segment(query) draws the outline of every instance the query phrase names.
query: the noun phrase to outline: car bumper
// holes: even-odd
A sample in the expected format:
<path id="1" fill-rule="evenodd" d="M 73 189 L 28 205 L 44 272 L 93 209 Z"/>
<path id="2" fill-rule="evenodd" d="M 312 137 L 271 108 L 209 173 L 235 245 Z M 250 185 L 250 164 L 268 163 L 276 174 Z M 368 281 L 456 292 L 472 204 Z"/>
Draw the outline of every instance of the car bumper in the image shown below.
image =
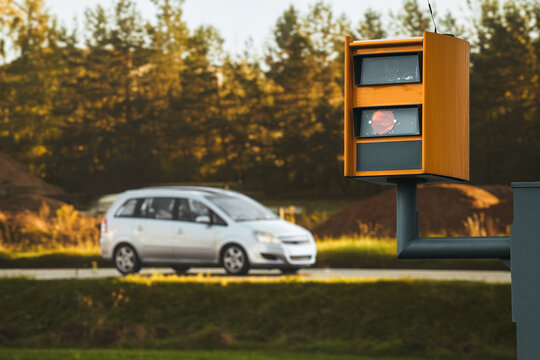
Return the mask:
<path id="1" fill-rule="evenodd" d="M 109 238 L 105 236 L 101 236 L 100 239 L 100 243 L 101 255 L 103 259 L 107 260 L 111 260 L 113 255 L 112 252 L 113 252 L 112 243 Z"/>
<path id="2" fill-rule="evenodd" d="M 315 244 L 311 242 L 306 242 L 306 243 L 290 245 L 284 244 L 258 244 L 251 249 L 248 254 L 251 267 L 256 268 L 288 268 L 292 267 L 296 268 L 303 267 L 308 267 L 315 264 L 317 251 Z"/>

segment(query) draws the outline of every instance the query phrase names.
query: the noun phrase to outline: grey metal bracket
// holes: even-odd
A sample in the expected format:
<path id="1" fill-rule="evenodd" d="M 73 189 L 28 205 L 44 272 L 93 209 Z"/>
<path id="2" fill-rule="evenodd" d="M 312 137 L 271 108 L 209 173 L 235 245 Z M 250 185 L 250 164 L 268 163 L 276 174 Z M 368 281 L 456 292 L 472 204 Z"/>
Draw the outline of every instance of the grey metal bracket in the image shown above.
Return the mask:
<path id="1" fill-rule="evenodd" d="M 510 263 L 510 237 L 432 237 L 420 238 L 418 229 L 419 217 L 417 209 L 417 182 L 413 180 L 396 181 L 397 185 L 397 258 L 402 259 L 478 259 L 492 258 L 501 259 L 508 267 Z"/>

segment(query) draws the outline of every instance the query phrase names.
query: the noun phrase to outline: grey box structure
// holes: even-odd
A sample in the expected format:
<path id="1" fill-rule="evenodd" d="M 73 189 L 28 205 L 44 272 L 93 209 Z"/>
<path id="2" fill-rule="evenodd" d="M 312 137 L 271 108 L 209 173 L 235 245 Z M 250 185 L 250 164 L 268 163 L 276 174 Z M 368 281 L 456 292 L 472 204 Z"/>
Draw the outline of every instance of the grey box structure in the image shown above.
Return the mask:
<path id="1" fill-rule="evenodd" d="M 511 227 L 512 313 L 513 320 L 516 324 L 517 338 L 517 352 L 519 360 L 540 360 L 540 182 L 524 183 L 512 183 L 514 194 L 514 221 Z"/>

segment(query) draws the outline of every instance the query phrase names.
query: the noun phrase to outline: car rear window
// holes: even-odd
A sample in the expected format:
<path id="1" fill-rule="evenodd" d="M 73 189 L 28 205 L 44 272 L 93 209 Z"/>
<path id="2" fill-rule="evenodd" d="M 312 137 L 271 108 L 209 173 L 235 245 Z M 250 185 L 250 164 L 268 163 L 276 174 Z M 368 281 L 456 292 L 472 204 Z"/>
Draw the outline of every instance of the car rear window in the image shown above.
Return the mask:
<path id="1" fill-rule="evenodd" d="M 138 199 L 129 199 L 121 206 L 118 209 L 115 213 L 116 218 L 117 217 L 133 217 L 135 214 Z"/>
<path id="2" fill-rule="evenodd" d="M 167 220 L 172 220 L 174 212 L 175 200 L 174 198 L 154 197 L 152 198 L 146 198 L 141 206 L 140 211 L 142 217 L 158 219 Z"/>

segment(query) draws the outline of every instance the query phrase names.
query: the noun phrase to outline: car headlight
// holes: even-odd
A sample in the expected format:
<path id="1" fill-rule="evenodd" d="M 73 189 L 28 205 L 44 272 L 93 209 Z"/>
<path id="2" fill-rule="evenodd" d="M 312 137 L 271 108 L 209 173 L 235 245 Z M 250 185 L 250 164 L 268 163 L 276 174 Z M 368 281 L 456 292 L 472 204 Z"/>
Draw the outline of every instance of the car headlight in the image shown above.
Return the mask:
<path id="1" fill-rule="evenodd" d="M 271 244 L 279 243 L 279 240 L 273 235 L 269 233 L 261 232 L 255 232 L 254 234 L 257 241 L 263 243 L 273 243 Z"/>

